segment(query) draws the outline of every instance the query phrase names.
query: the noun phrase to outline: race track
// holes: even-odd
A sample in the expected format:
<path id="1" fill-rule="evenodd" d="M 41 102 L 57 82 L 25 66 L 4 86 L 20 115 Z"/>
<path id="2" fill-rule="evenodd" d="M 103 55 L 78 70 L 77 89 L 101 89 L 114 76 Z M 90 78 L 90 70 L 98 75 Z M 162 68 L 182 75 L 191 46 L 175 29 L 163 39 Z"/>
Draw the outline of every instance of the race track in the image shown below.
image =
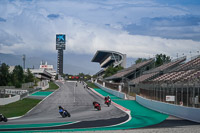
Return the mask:
<path id="1" fill-rule="evenodd" d="M 103 99 L 84 87 L 83 83 L 77 82 L 77 88 L 76 86 L 76 82 L 65 82 L 64 84 L 60 84 L 60 89 L 56 91 L 51 95 L 44 100 L 38 105 L 34 108 L 28 113 L 24 116 L 18 119 L 9 120 L 7 123 L 0 123 L 3 125 L 15 125 L 22 124 L 20 125 L 27 124 L 37 124 L 52 123 L 71 122 L 75 122 L 75 123 L 68 125 L 53 126 L 28 128 L 27 127 L 6 129 L 0 129 L 0 131 L 11 131 L 28 130 L 63 129 L 78 128 L 95 127 L 108 126 L 118 124 L 127 120 L 128 119 L 128 115 L 124 112 L 112 105 L 109 107 L 106 106 Z M 58 106 L 60 105 L 62 106 L 70 112 L 71 116 L 70 118 L 62 118 L 58 112 Z M 97 101 L 101 104 L 102 110 L 98 112 L 95 108 L 94 110 L 92 103 L 93 101 Z"/>

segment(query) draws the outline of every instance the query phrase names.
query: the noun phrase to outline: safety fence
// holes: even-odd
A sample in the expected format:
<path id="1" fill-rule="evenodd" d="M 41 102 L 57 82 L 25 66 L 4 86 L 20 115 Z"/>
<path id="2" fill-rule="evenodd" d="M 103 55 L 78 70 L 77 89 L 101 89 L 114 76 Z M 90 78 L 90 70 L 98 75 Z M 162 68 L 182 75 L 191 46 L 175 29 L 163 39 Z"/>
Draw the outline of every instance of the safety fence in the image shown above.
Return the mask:
<path id="1" fill-rule="evenodd" d="M 126 99 L 126 97 L 125 93 L 120 92 L 109 88 L 105 87 L 98 83 L 96 83 L 94 84 L 103 90 L 118 97 L 124 99 Z"/>
<path id="2" fill-rule="evenodd" d="M 105 81 L 100 80 L 96 80 L 96 82 L 104 87 L 117 91 L 122 92 L 122 93 L 127 95 L 125 96 L 131 99 L 135 99 L 135 97 L 137 93 L 132 89 L 131 88 L 130 90 L 131 86 L 129 86 L 129 84 L 128 80 L 124 79 L 123 81 L 125 82 L 121 83 L 112 83 Z"/>
<path id="3" fill-rule="evenodd" d="M 24 98 L 28 96 L 34 92 L 41 90 L 44 90 L 48 88 L 49 86 L 48 80 L 44 80 L 39 82 L 38 81 L 38 86 L 34 86 L 35 84 L 31 82 L 32 83 L 26 83 L 22 85 L 22 88 L 16 88 L 13 86 L 0 86 L 0 99 L 1 105 L 3 105 L 17 101 Z"/>
<path id="4" fill-rule="evenodd" d="M 6 94 L 8 97 L 6 97 L 0 98 L 0 105 L 5 105 L 10 103 L 15 102 L 26 97 L 35 92 L 41 90 L 41 88 L 37 87 L 38 88 L 34 88 L 27 90 L 18 90 L 14 89 L 16 90 L 6 89 L 4 90 Z M 14 94 L 16 95 L 13 95 Z"/>
<path id="5" fill-rule="evenodd" d="M 114 90 L 119 91 L 119 85 L 121 84 L 117 83 L 110 83 L 105 81 L 97 80 L 97 83 L 101 84 L 103 86 Z"/>
<path id="6" fill-rule="evenodd" d="M 33 89 L 35 84 L 34 82 L 28 82 L 30 83 L 26 83 L 22 84 L 22 87 L 20 88 L 15 88 L 15 86 L 0 86 L 0 98 L 4 98 L 8 96 L 9 95 L 20 95 L 27 92 L 29 90 Z"/>
<path id="7" fill-rule="evenodd" d="M 190 107 L 193 107 L 200 108 L 200 84 L 198 83 L 171 83 L 157 83 L 155 82 L 151 83 L 145 82 L 147 83 L 140 83 L 137 88 L 139 88 L 139 92 L 140 96 L 141 96 L 148 99 L 159 101 L 172 104 Z"/>

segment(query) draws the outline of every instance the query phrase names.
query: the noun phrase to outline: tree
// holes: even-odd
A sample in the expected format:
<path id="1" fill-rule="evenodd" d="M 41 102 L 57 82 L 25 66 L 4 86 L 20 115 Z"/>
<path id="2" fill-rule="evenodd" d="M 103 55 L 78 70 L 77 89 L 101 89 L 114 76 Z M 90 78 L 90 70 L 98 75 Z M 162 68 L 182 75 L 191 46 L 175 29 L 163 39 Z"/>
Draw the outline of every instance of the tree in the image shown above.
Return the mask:
<path id="1" fill-rule="evenodd" d="M 12 74 L 11 75 L 12 83 L 15 87 L 20 88 L 22 84 L 23 82 L 24 84 L 24 80 L 25 78 L 23 68 L 19 65 L 15 66 L 15 67 Z"/>
<path id="2" fill-rule="evenodd" d="M 25 75 L 23 69 L 20 65 L 16 66 L 15 67 L 12 73 L 9 73 L 9 66 L 4 63 L 0 66 L 0 86 L 10 86 L 12 85 L 16 87 L 16 88 L 20 88 L 22 85 L 22 83 L 33 82 L 35 81 L 35 77 L 34 76 L 31 72 L 30 69 L 27 69 L 27 73 Z"/>
<path id="3" fill-rule="evenodd" d="M 166 56 L 165 54 L 157 54 L 156 57 L 155 66 L 157 67 L 163 65 L 163 64 L 171 61 L 170 56 Z"/>
<path id="4" fill-rule="evenodd" d="M 34 82 L 34 76 L 31 72 L 29 68 L 28 67 L 27 72 L 25 76 L 25 83 L 32 82 Z"/>
<path id="5" fill-rule="evenodd" d="M 135 62 L 135 64 L 137 64 L 147 60 L 146 58 L 138 58 Z"/>
<path id="6" fill-rule="evenodd" d="M 0 67 L 0 86 L 4 86 L 8 85 L 8 84 L 10 81 L 9 67 L 9 66 L 4 63 L 2 63 L 2 65 Z"/>

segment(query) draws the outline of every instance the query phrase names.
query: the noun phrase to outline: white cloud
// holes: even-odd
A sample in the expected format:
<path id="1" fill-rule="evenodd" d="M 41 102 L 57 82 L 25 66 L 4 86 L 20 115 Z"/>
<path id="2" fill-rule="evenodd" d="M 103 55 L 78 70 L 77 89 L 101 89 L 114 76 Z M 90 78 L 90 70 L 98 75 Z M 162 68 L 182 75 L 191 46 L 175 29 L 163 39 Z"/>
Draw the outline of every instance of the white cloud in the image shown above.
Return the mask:
<path id="1" fill-rule="evenodd" d="M 7 6 L 4 8 L 6 14 L 0 13 L 0 17 L 4 18 L 7 20 L 3 26 L 0 25 L 0 29 L 5 30 L 12 35 L 16 35 L 22 38 L 23 42 L 18 44 L 14 42 L 13 46 L 0 47 L 0 52 L 4 51 L 16 53 L 22 52 L 23 50 L 27 52 L 27 54 L 38 54 L 38 52 L 56 52 L 55 47 L 55 35 L 58 33 L 62 33 L 66 34 L 67 42 L 66 46 L 67 52 L 86 54 L 93 54 L 98 50 L 115 50 L 127 54 L 127 56 L 136 58 L 141 57 L 147 57 L 152 56 L 158 53 L 164 53 L 168 55 L 174 56 L 178 53 L 187 53 L 190 51 L 195 51 L 200 48 L 199 42 L 190 40 L 167 39 L 159 37 L 136 35 L 130 35 L 121 29 L 122 25 L 130 23 L 137 23 L 142 17 L 155 17 L 164 16 L 183 15 L 188 13 L 187 11 L 180 9 L 175 9 L 175 7 L 165 6 L 152 2 L 148 0 L 144 1 L 139 0 L 135 2 L 129 1 L 89 1 L 85 2 L 75 1 L 68 1 L 63 0 L 59 1 L 41 1 L 25 2 L 1 3 Z M 47 16 L 51 14 L 55 14 L 58 16 L 54 19 L 49 19 Z M 3 7 L 0 3 L 0 9 Z M 11 7 L 11 10 L 6 9 Z"/>

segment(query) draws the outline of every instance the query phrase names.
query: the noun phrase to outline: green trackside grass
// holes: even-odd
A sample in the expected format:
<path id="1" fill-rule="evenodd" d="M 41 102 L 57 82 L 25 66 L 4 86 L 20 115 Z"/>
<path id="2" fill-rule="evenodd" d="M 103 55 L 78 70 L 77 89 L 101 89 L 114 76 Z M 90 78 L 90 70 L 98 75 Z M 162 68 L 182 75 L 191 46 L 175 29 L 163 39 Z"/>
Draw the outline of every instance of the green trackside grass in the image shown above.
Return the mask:
<path id="1" fill-rule="evenodd" d="M 22 99 L 24 100 L 20 100 L 16 102 L 5 105 L 1 105 L 0 108 L 0 113 L 1 113 L 7 117 L 9 118 L 10 117 L 15 117 L 24 115 L 26 113 L 40 102 L 42 100 L 27 98 Z"/>
<path id="2" fill-rule="evenodd" d="M 58 86 L 53 82 L 49 82 L 49 88 L 45 90 L 41 90 L 44 91 L 54 91 L 58 89 L 60 87 Z"/>
<path id="3" fill-rule="evenodd" d="M 86 82 L 88 86 L 89 87 L 94 88 L 98 88 L 95 84 L 90 82 Z"/>

